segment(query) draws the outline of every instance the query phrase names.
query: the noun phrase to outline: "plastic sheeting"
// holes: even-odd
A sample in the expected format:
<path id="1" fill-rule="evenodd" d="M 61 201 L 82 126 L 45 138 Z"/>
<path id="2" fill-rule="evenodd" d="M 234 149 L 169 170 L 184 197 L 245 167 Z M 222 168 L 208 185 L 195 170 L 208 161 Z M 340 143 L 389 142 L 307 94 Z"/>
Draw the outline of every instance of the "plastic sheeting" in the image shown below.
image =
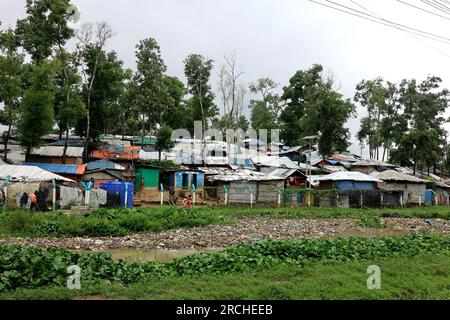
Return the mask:
<path id="1" fill-rule="evenodd" d="M 74 182 L 73 180 L 60 176 L 44 170 L 40 168 L 32 166 L 26 166 L 4 165 L 0 165 L 0 180 L 6 180 L 9 175 L 11 182 L 31 182 L 52 181 L 53 179 L 59 181 Z"/>
<path id="2" fill-rule="evenodd" d="M 60 189 L 60 204 L 61 208 L 65 208 L 74 205 L 80 205 L 84 204 L 83 199 L 84 201 L 83 193 L 80 189 L 76 188 L 72 188 L 61 186 Z"/>
<path id="3" fill-rule="evenodd" d="M 105 190 L 99 189 L 96 189 L 89 191 L 89 206 L 92 207 L 97 208 L 106 204 L 107 202 L 107 191 Z"/>
<path id="4" fill-rule="evenodd" d="M 38 183 L 12 183 L 8 185 L 7 201 L 8 207 L 9 208 L 17 208 L 21 207 L 17 205 L 17 198 L 18 196 L 22 197 L 23 193 L 27 193 L 29 197 L 31 194 L 37 192 L 35 191 L 39 191 L 40 184 Z"/>

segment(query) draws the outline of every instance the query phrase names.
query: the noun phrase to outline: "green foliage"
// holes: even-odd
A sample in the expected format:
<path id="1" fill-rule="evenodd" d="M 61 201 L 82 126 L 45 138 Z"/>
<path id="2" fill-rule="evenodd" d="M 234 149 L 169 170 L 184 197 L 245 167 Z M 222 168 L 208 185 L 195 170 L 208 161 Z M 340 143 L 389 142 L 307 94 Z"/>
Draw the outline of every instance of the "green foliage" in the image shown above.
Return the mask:
<path id="1" fill-rule="evenodd" d="M 88 110 L 90 117 L 90 136 L 94 141 L 102 134 L 109 131 L 110 128 L 116 126 L 121 113 L 116 111 L 122 107 L 118 103 L 120 98 L 125 91 L 125 83 L 130 77 L 130 71 L 123 68 L 123 61 L 118 58 L 117 53 L 113 51 L 107 52 L 100 50 L 94 45 L 88 45 L 82 52 L 82 57 L 88 82 L 84 84 L 82 92 L 83 101 Z M 87 128 L 87 117 L 85 116 L 79 119 L 76 128 L 76 132 L 81 136 L 85 136 Z M 88 88 L 92 80 L 92 88 Z"/>
<path id="2" fill-rule="evenodd" d="M 159 162 L 161 162 L 161 153 L 166 150 L 170 150 L 174 145 L 175 144 L 173 140 L 172 139 L 172 129 L 168 126 L 164 124 L 163 124 L 159 130 L 158 131 L 156 136 L 157 140 L 155 147 L 155 148 L 158 152 L 159 156 Z"/>
<path id="3" fill-rule="evenodd" d="M 303 266 L 289 265 L 251 273 L 234 273 L 225 275 L 177 276 L 169 276 L 158 279 L 152 278 L 125 286 L 116 283 L 82 284 L 81 290 L 71 290 L 61 287 L 44 287 L 37 289 L 20 289 L 0 293 L 0 300 L 8 299 L 27 300 L 61 300 L 87 298 L 115 299 L 170 300 L 236 300 L 309 299 L 322 300 L 326 299 L 339 300 L 346 299 L 357 300 L 364 299 L 368 300 L 379 299 L 399 300 L 424 299 L 448 299 L 450 255 L 423 254 L 413 257 L 400 257 L 378 258 L 370 262 L 380 266 L 382 270 L 390 270 L 382 275 L 382 290 L 367 290 L 366 282 L 368 261 L 352 261 L 336 264 L 329 264 L 318 262 Z"/>
<path id="4" fill-rule="evenodd" d="M 167 104 L 167 108 L 163 114 L 162 121 L 172 129 L 185 128 L 189 128 L 191 125 L 192 127 L 193 119 L 192 115 L 189 110 L 186 102 L 184 98 L 187 92 L 187 90 L 183 82 L 176 77 L 164 76 L 163 80 L 169 97 Z"/>
<path id="5" fill-rule="evenodd" d="M 202 120 L 204 130 L 206 130 L 207 120 L 215 117 L 218 113 L 218 109 L 214 102 L 214 95 L 208 82 L 209 82 L 213 65 L 213 61 L 205 58 L 201 55 L 197 54 L 190 54 L 184 61 L 185 66 L 184 70 L 187 81 L 188 92 L 193 96 L 188 101 L 188 106 L 193 111 L 193 120 Z"/>
<path id="6" fill-rule="evenodd" d="M 4 32 L 0 32 L 0 102 L 3 102 L 4 106 L 2 110 L 0 110 L 0 124 L 7 126 L 7 130 L 4 131 L 2 135 L 4 146 L 5 144 L 4 150 L 5 158 L 7 158 L 8 142 L 13 131 L 17 126 L 20 114 L 19 109 L 20 99 L 22 98 L 24 91 L 24 75 L 25 71 L 24 64 L 24 55 L 19 52 L 19 42 L 14 30 L 10 29 Z"/>
<path id="7" fill-rule="evenodd" d="M 165 208 L 143 209 L 98 209 L 88 216 L 70 215 L 60 213 L 40 214 L 31 214 L 27 211 L 10 211 L 0 214 L 0 235 L 6 236 L 33 237 L 110 236 L 117 237 L 140 232 L 157 232 L 177 228 L 188 228 L 214 224 L 233 223 L 236 217 L 245 217 L 260 216 L 276 219 L 360 219 L 362 225 L 370 227 L 381 227 L 379 218 L 386 217 L 420 218 L 427 219 L 437 218 L 450 220 L 450 212 L 446 207 L 391 209 L 355 209 L 333 208 L 251 208 L 216 207 L 208 208 L 186 209 L 171 207 Z"/>
<path id="8" fill-rule="evenodd" d="M 66 43 L 74 34 L 74 30 L 69 27 L 67 22 L 71 14 L 68 9 L 70 5 L 70 0 L 27 0 L 26 9 L 27 14 L 26 18 L 17 22 L 17 32 L 25 49 L 31 56 L 35 64 L 39 64 L 52 55 L 54 46 L 64 47 Z"/>
<path id="9" fill-rule="evenodd" d="M 264 129 L 268 130 L 268 140 L 270 137 L 270 129 L 277 129 L 280 123 L 280 115 L 283 105 L 280 96 L 273 91 L 278 87 L 278 84 L 269 78 L 259 78 L 256 83 L 251 83 L 249 86 L 250 92 L 261 96 L 261 100 L 251 100 L 250 103 L 252 128 L 256 130 Z"/>
<path id="10" fill-rule="evenodd" d="M 286 101 L 287 106 L 282 112 L 280 117 L 282 124 L 281 138 L 289 145 L 297 145 L 303 143 L 302 138 L 311 135 L 319 135 L 318 144 L 320 153 L 324 156 L 330 156 L 335 151 L 339 152 L 346 151 L 349 145 L 349 130 L 343 126 L 347 121 L 355 112 L 355 106 L 348 100 L 344 100 L 342 95 L 333 89 L 333 79 L 324 79 L 323 72 L 323 67 L 320 65 L 315 65 L 307 71 L 300 70 L 289 80 L 289 85 L 284 88 L 283 100 Z"/>
<path id="11" fill-rule="evenodd" d="M 127 262 L 123 260 L 114 262 L 109 254 L 86 254 L 74 253 L 64 249 L 50 249 L 44 250 L 33 247 L 0 246 L 0 291 L 21 288 L 37 288 L 45 286 L 64 286 L 67 278 L 66 267 L 77 264 L 82 270 L 82 282 L 88 284 L 106 280 L 126 284 L 136 283 L 149 278 L 164 278 L 178 276 L 190 276 L 219 275 L 239 273 L 252 273 L 284 265 L 293 266 L 304 266 L 316 262 L 335 264 L 351 261 L 371 260 L 380 258 L 401 257 L 412 257 L 427 253 L 436 254 L 450 254 L 450 237 L 417 234 L 398 238 L 339 238 L 326 240 L 320 239 L 309 240 L 305 239 L 278 241 L 264 241 L 246 245 L 240 245 L 218 252 L 208 254 L 204 253 L 186 257 L 164 264 L 149 262 L 140 264 Z"/>
<path id="12" fill-rule="evenodd" d="M 150 124 L 151 128 L 154 129 L 157 123 L 161 124 L 163 117 L 167 110 L 167 105 L 170 100 L 168 92 L 168 84 L 165 78 L 166 67 L 160 53 L 160 47 L 154 38 L 148 38 L 140 41 L 136 47 L 137 69 L 133 77 L 131 84 L 131 89 L 133 96 L 133 103 L 140 117 L 142 124 L 142 136 L 145 136 L 146 124 L 147 120 Z"/>
<path id="13" fill-rule="evenodd" d="M 33 147 L 38 147 L 43 143 L 42 136 L 51 132 L 53 127 L 53 116 L 54 88 L 53 77 L 55 70 L 54 64 L 44 62 L 33 68 L 32 81 L 31 87 L 26 91 L 24 100 L 21 105 L 22 113 L 22 118 L 18 128 L 21 145 L 26 149 L 28 155 Z"/>
<path id="14" fill-rule="evenodd" d="M 360 220 L 360 225 L 364 227 L 375 228 L 381 228 L 385 227 L 385 226 L 379 217 L 375 216 L 368 216 L 366 217 L 362 217 Z"/>

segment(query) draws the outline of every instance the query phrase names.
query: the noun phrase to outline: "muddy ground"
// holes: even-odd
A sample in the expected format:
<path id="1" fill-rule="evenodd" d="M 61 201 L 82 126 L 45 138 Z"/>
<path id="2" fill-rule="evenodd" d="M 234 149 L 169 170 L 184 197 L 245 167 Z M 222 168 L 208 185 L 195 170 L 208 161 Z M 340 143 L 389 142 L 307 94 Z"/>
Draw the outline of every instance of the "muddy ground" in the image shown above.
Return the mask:
<path id="1" fill-rule="evenodd" d="M 450 221 L 437 219 L 429 220 L 425 219 L 381 218 L 385 228 L 368 228 L 361 226 L 360 220 L 344 219 L 299 220 L 279 219 L 269 219 L 262 217 L 238 219 L 234 224 L 171 230 L 159 233 L 140 234 L 116 238 L 103 237 L 99 238 L 6 238 L 0 239 L 0 244 L 10 244 L 33 245 L 45 248 L 52 247 L 64 247 L 69 249 L 87 251 L 102 251 L 116 249 L 137 249 L 141 250 L 162 249 L 209 248 L 224 248 L 232 245 L 267 239 L 279 240 L 283 239 L 308 238 L 317 238 L 341 236 L 391 236 L 407 234 L 413 232 L 428 232 L 444 234 L 450 234 Z"/>

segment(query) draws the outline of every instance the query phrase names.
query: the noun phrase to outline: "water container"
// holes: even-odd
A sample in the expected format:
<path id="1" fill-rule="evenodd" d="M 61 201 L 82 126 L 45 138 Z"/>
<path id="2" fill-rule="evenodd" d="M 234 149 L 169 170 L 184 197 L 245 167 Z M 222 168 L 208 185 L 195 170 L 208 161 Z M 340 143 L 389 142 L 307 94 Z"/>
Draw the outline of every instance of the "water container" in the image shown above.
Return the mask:
<path id="1" fill-rule="evenodd" d="M 132 182 L 121 182 L 109 181 L 111 182 L 102 183 L 100 184 L 100 188 L 107 191 L 108 192 L 114 193 L 118 193 L 120 194 L 121 202 L 121 207 L 125 207 L 125 198 L 127 198 L 127 203 L 126 207 L 128 208 L 132 208 L 133 207 L 133 203 L 134 185 Z"/>

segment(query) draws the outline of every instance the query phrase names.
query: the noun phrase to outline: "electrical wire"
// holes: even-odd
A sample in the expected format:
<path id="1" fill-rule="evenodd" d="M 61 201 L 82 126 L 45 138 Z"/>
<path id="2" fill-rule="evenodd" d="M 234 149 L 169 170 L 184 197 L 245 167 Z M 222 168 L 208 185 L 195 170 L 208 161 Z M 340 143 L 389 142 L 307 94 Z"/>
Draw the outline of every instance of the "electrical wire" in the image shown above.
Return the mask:
<path id="1" fill-rule="evenodd" d="M 401 0 L 396 0 L 399 2 L 406 5 L 417 9 L 428 13 L 439 17 L 448 20 L 450 20 L 450 17 L 447 17 L 429 10 L 423 8 L 406 2 Z"/>
<path id="2" fill-rule="evenodd" d="M 432 33 L 428 32 L 415 28 L 406 26 L 386 19 L 380 18 L 375 17 L 375 16 L 355 9 L 335 2 L 330 0 L 325 0 L 326 2 L 331 3 L 340 7 L 342 7 L 348 10 L 352 10 L 353 11 L 382 21 L 394 25 L 414 31 L 414 32 L 418 32 L 426 35 L 447 41 L 450 41 L 450 38 L 449 38 Z"/>
<path id="3" fill-rule="evenodd" d="M 431 45 L 419 38 L 412 34 L 408 33 L 408 35 L 409 35 L 427 46 L 440 53 L 444 55 L 449 58 L 450 58 L 450 55 L 443 51 Z M 356 2 L 357 1 L 349 0 L 353 3 L 364 10 L 365 10 L 373 15 L 374 15 L 382 19 L 382 17 L 381 17 L 372 11 Z M 398 29 L 402 31 L 405 31 L 403 30 L 402 30 L 396 27 Z"/>
<path id="4" fill-rule="evenodd" d="M 373 22 L 392 28 L 398 29 L 409 33 L 412 34 L 435 41 L 450 45 L 450 42 L 430 37 L 426 35 L 406 29 L 399 26 L 393 26 L 392 24 L 383 22 L 378 19 L 373 19 L 342 9 L 323 3 L 313 0 L 307 0 L 309 1 L 319 5 L 322 6 L 347 14 L 366 20 Z"/>

